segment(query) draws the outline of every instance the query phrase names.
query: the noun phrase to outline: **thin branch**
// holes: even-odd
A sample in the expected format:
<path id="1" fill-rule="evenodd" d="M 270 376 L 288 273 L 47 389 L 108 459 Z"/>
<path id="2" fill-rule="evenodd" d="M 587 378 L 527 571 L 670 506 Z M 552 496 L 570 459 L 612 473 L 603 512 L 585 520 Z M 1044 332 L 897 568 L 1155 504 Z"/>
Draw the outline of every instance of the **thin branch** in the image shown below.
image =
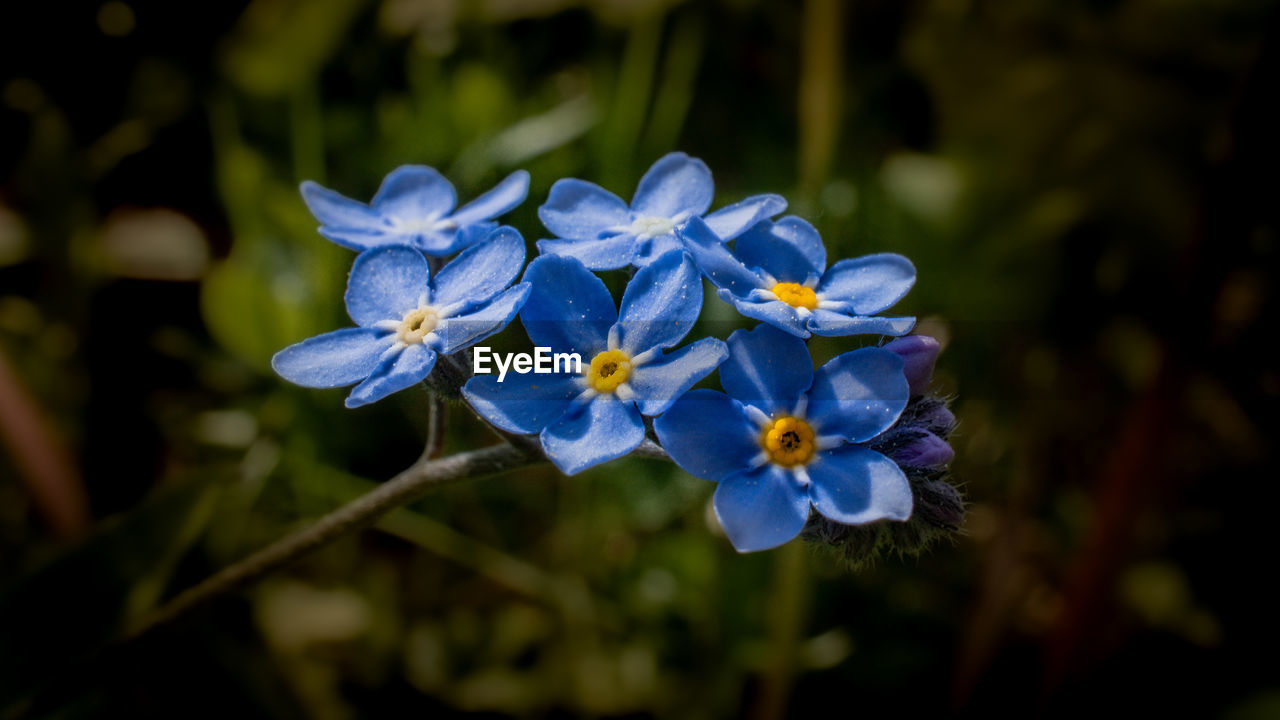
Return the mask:
<path id="1" fill-rule="evenodd" d="M 177 618 L 206 601 L 252 582 L 346 533 L 367 525 L 388 512 L 412 501 L 434 487 L 463 479 L 475 479 L 546 462 L 544 455 L 529 451 L 526 436 L 511 436 L 522 441 L 520 445 L 504 444 L 430 460 L 426 455 L 412 466 L 376 488 L 342 506 L 309 525 L 244 558 L 178 595 L 131 627 L 121 639 L 125 643 Z M 639 457 L 670 460 L 664 450 L 647 439 L 632 454 Z"/>
<path id="2" fill-rule="evenodd" d="M 543 462 L 546 458 L 531 454 L 511 445 L 504 444 L 458 454 L 436 460 L 420 461 L 370 492 L 355 499 L 321 518 L 311 525 L 285 537 L 239 561 L 180 594 L 133 626 L 122 638 L 127 641 L 135 639 L 189 611 L 207 600 L 245 585 L 348 532 L 368 524 L 388 511 L 412 501 L 434 487 L 458 480 L 478 478 Z"/>
<path id="3" fill-rule="evenodd" d="M 445 398 L 433 393 L 428 401 L 428 414 L 427 441 L 420 461 L 430 460 L 439 457 L 443 449 L 447 418 L 447 404 Z"/>

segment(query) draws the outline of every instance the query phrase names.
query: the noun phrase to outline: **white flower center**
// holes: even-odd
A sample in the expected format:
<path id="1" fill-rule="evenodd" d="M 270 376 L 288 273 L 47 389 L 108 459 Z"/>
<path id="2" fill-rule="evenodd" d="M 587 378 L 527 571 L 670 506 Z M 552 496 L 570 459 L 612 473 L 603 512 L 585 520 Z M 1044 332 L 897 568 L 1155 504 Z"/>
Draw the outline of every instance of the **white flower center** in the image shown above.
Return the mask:
<path id="1" fill-rule="evenodd" d="M 406 221 L 396 223 L 396 229 L 405 233 L 426 233 L 452 230 L 457 228 L 457 224 L 454 220 L 447 218 L 429 217 L 429 218 Z"/>
<path id="2" fill-rule="evenodd" d="M 629 228 L 629 232 L 639 238 L 645 238 L 656 237 L 668 234 L 674 230 L 676 223 L 674 219 L 660 216 L 649 216 L 635 219 Z"/>
<path id="3" fill-rule="evenodd" d="M 439 312 L 434 306 L 425 305 L 406 313 L 396 329 L 397 340 L 407 345 L 422 343 L 425 337 L 436 328 L 441 318 Z"/>

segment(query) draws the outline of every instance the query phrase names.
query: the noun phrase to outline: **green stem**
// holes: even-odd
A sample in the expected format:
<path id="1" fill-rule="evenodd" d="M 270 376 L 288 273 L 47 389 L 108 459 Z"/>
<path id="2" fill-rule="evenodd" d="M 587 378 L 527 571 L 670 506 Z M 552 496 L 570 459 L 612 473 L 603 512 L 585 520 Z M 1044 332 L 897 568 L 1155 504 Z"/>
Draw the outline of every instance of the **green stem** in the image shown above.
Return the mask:
<path id="1" fill-rule="evenodd" d="M 804 5 L 802 64 L 798 101 L 800 189 L 805 201 L 814 204 L 829 174 L 836 150 L 841 106 L 842 0 L 809 0 Z"/>
<path id="2" fill-rule="evenodd" d="M 314 523 L 283 538 L 239 561 L 178 595 L 135 625 L 125 635 L 126 640 L 135 639 L 160 626 L 168 623 L 208 600 L 249 583 L 324 545 L 340 536 L 366 525 L 385 513 L 415 499 L 434 487 L 463 479 L 483 477 L 544 461 L 513 446 L 504 444 L 433 460 L 422 459 L 387 482 L 322 517 Z"/>
<path id="3" fill-rule="evenodd" d="M 629 31 L 616 85 L 611 114 L 606 128 L 602 178 L 606 187 L 623 185 L 630 174 L 632 158 L 647 115 L 661 42 L 663 18 L 662 13 L 654 13 L 635 20 Z"/>
<path id="4" fill-rule="evenodd" d="M 762 679 L 758 699 L 751 714 L 755 720 L 774 720 L 787 717 L 787 706 L 799 660 L 800 640 L 805 630 L 810 587 L 806 559 L 807 548 L 803 542 L 794 541 L 779 549 L 775 555 L 774 578 L 767 619 L 770 637 L 770 663 Z"/>
<path id="5" fill-rule="evenodd" d="M 522 446 L 503 444 L 432 460 L 425 456 L 390 480 L 322 517 L 314 523 L 283 538 L 237 562 L 180 594 L 133 626 L 122 636 L 124 641 L 133 640 L 178 618 L 207 601 L 248 584 L 349 532 L 362 528 L 388 512 L 412 501 L 434 487 L 461 480 L 485 477 L 545 462 L 545 457 Z M 645 441 L 633 454 L 642 457 L 666 459 L 666 454 L 658 445 Z"/>

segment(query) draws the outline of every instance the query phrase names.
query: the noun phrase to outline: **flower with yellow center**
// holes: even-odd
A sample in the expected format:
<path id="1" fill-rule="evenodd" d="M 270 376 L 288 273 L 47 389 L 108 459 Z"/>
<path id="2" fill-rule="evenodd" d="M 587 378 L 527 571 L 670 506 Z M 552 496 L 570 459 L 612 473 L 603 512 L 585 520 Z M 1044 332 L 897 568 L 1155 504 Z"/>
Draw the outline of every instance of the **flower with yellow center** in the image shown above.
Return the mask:
<path id="1" fill-rule="evenodd" d="M 616 349 L 601 351 L 592 360 L 585 374 L 588 386 L 599 393 L 613 393 L 630 378 L 632 370 L 632 360 L 626 352 Z"/>
<path id="2" fill-rule="evenodd" d="M 819 308 L 819 300 L 814 290 L 804 285 L 793 282 L 778 282 L 771 288 L 771 292 L 781 301 L 795 308 L 803 308 L 811 311 Z"/>
<path id="3" fill-rule="evenodd" d="M 893 458 L 872 447 L 898 422 L 911 396 L 902 358 L 890 350 L 871 346 L 844 353 L 815 369 L 803 339 L 763 323 L 751 331 L 735 331 L 728 340 L 729 358 L 718 367 L 724 393 L 704 388 L 686 392 L 652 423 L 664 450 L 676 464 L 695 475 L 717 483 L 713 501 L 716 517 L 735 547 L 744 552 L 774 548 L 802 533 L 814 512 L 840 525 L 859 525 L 884 520 L 905 521 L 911 514 L 915 499 L 906 473 Z"/>
<path id="4" fill-rule="evenodd" d="M 763 321 L 797 337 L 870 334 L 899 336 L 909 332 L 915 321 L 913 317 L 885 317 L 877 316 L 902 298 L 915 281 L 915 267 L 904 257 L 889 252 L 840 260 L 827 268 L 825 247 L 815 227 L 794 215 L 774 222 L 760 222 L 738 237 L 730 250 L 707 222 L 693 216 L 678 230 L 683 245 L 718 289 L 717 294 L 745 316 Z"/>
<path id="5" fill-rule="evenodd" d="M 761 432 L 760 443 L 770 462 L 787 468 L 808 463 L 813 458 L 817 445 L 815 432 L 809 424 L 802 419 L 792 416 L 783 416 L 771 421 Z"/>
<path id="6" fill-rule="evenodd" d="M 724 342 L 708 337 L 671 351 L 691 329 L 702 308 L 703 292 L 698 269 L 683 252 L 668 252 L 639 269 L 630 281 L 617 309 L 605 284 L 576 258 L 545 253 L 531 262 L 523 278 L 534 288 L 520 316 L 534 347 L 548 347 L 552 353 L 573 350 L 581 359 L 581 371 L 512 375 L 501 381 L 492 374 L 477 374 L 468 381 L 462 393 L 477 413 L 506 432 L 536 435 L 547 458 L 568 475 L 632 452 L 646 440 L 646 417 L 658 417 L 728 356 Z"/>

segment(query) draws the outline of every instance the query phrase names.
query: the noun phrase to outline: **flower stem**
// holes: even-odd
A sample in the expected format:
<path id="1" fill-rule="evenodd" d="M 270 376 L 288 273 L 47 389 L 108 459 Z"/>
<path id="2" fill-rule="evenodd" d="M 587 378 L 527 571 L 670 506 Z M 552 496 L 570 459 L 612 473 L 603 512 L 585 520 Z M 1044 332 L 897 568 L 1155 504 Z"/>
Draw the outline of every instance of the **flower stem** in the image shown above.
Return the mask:
<path id="1" fill-rule="evenodd" d="M 208 600 L 251 582 L 346 533 L 366 525 L 381 515 L 415 499 L 431 488 L 458 480 L 482 477 L 546 461 L 507 443 L 434 460 L 424 458 L 376 488 L 322 517 L 313 524 L 285 537 L 226 568 L 193 587 L 181 593 L 136 624 L 125 633 L 124 640 L 132 640 L 175 619 Z"/>
<path id="2" fill-rule="evenodd" d="M 297 531 L 250 555 L 181 593 L 131 627 L 120 639 L 126 643 L 178 618 L 204 602 L 248 584 L 347 533 L 368 525 L 380 516 L 417 498 L 434 487 L 465 479 L 475 479 L 546 462 L 546 458 L 540 453 L 531 451 L 529 445 L 505 443 L 432 460 L 426 454 L 411 466 L 378 487 L 322 517 L 313 524 Z M 640 457 L 669 459 L 664 450 L 647 440 L 633 454 Z"/>
<path id="3" fill-rule="evenodd" d="M 443 450 L 448 408 L 445 399 L 433 393 L 428 400 L 428 414 L 427 441 L 420 460 L 427 460 L 438 458 Z"/>

